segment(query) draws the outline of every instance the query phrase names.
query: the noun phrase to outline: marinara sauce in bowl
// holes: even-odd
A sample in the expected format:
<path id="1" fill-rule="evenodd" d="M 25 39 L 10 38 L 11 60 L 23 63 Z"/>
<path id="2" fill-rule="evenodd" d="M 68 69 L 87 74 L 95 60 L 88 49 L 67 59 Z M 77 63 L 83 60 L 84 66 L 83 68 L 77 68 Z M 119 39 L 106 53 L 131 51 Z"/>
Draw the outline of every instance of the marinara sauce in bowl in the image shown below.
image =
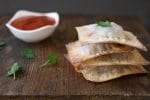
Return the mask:
<path id="1" fill-rule="evenodd" d="M 13 35 L 17 37 L 19 39 L 26 42 L 38 42 L 43 40 L 49 37 L 54 31 L 57 27 L 59 22 L 59 17 L 58 13 L 54 12 L 46 13 L 40 13 L 28 11 L 22 10 L 18 10 L 20 11 L 17 11 L 15 15 L 10 19 L 6 25 L 10 31 L 11 31 Z"/>

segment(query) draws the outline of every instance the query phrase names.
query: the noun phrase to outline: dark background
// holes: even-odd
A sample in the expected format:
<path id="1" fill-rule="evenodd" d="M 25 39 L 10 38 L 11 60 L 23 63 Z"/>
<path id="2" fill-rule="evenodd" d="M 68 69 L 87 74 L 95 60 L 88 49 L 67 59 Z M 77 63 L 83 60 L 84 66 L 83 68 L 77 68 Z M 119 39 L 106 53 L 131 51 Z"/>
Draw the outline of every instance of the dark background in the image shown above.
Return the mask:
<path id="1" fill-rule="evenodd" d="M 35 11 L 49 12 L 50 11 L 56 11 L 60 13 L 79 14 L 84 14 L 103 15 L 124 15 L 135 16 L 139 16 L 143 21 L 147 29 L 150 30 L 150 0 L 0 0 L 0 14 L 4 14 L 13 13 L 17 11 L 18 10 L 23 9 Z"/>

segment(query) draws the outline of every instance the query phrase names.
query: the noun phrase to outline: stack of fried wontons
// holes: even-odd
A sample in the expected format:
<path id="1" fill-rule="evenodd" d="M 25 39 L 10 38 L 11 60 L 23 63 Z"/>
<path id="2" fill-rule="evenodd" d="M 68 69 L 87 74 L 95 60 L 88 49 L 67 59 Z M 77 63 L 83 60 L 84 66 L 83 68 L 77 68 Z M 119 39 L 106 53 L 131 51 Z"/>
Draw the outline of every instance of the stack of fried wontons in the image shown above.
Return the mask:
<path id="1" fill-rule="evenodd" d="M 110 26 L 105 27 L 99 26 L 96 24 L 85 25 L 80 27 L 76 27 L 76 29 L 78 33 L 79 40 L 71 43 L 68 43 L 66 46 L 68 53 L 69 54 L 66 54 L 67 59 L 72 63 L 76 71 L 83 74 L 84 78 L 87 80 L 95 82 L 102 82 L 110 80 L 121 77 L 127 75 L 143 73 L 147 73 L 147 71 L 141 66 L 149 64 L 149 62 L 143 58 L 143 57 L 139 52 L 137 49 L 141 49 L 142 50 L 147 51 L 146 47 L 130 32 L 123 30 L 123 28 L 119 25 L 113 22 L 111 22 Z"/>

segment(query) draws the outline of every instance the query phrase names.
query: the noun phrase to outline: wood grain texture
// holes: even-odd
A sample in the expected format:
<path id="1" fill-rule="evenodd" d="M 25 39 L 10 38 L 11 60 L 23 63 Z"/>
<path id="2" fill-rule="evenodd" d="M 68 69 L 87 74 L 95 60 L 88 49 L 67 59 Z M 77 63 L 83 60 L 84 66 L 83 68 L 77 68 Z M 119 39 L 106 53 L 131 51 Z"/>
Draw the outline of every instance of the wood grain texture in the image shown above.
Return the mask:
<path id="1" fill-rule="evenodd" d="M 65 99 L 66 100 L 72 99 L 73 100 L 94 100 L 103 99 L 110 100 L 114 99 L 115 100 L 126 99 L 131 100 L 135 99 L 139 100 L 144 99 L 150 99 L 150 74 L 128 76 L 102 83 L 94 83 L 87 81 L 83 78 L 81 74 L 75 72 L 73 66 L 65 59 L 64 55 L 66 52 L 65 44 L 73 41 L 77 40 L 77 34 L 74 27 L 95 22 L 101 20 L 108 19 L 122 25 L 124 29 L 131 31 L 144 43 L 150 51 L 150 36 L 147 32 L 143 26 L 142 22 L 136 17 L 120 16 L 102 16 L 104 17 L 96 16 L 70 15 L 61 15 L 61 21 L 59 26 L 53 35 L 49 38 L 39 43 L 30 44 L 22 42 L 14 37 L 8 30 L 5 26 L 5 24 L 11 16 L 0 16 L 0 39 L 7 41 L 7 45 L 0 53 L 0 100 L 29 100 L 27 99 L 36 100 L 47 100 L 49 99 L 54 100 L 56 99 L 61 100 Z M 19 75 L 15 81 L 11 78 L 6 76 L 7 70 L 15 60 L 21 63 L 24 71 L 23 74 Z M 59 63 L 55 66 L 43 69 L 39 68 L 39 65 L 44 62 L 47 58 L 48 54 L 55 52 L 59 54 L 60 58 L 59 59 Z M 30 60 L 25 59 L 20 56 L 20 51 L 24 48 L 28 48 L 28 47 L 33 49 L 37 55 L 36 59 Z M 150 52 L 141 52 L 147 60 L 150 60 Z M 144 67 L 150 72 L 149 65 Z"/>

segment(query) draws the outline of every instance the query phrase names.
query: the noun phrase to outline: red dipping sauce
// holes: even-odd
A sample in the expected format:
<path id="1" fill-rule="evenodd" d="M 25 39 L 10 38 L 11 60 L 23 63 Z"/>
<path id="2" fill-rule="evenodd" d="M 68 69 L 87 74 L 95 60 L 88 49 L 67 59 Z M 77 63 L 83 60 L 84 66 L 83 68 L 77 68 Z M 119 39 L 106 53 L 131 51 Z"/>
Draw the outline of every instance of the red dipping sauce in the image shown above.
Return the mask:
<path id="1" fill-rule="evenodd" d="M 18 18 L 11 22 L 11 25 L 15 27 L 16 28 L 23 30 L 32 30 L 48 25 L 54 25 L 55 23 L 55 19 L 51 18 L 52 17 L 42 16 L 26 16 Z"/>

